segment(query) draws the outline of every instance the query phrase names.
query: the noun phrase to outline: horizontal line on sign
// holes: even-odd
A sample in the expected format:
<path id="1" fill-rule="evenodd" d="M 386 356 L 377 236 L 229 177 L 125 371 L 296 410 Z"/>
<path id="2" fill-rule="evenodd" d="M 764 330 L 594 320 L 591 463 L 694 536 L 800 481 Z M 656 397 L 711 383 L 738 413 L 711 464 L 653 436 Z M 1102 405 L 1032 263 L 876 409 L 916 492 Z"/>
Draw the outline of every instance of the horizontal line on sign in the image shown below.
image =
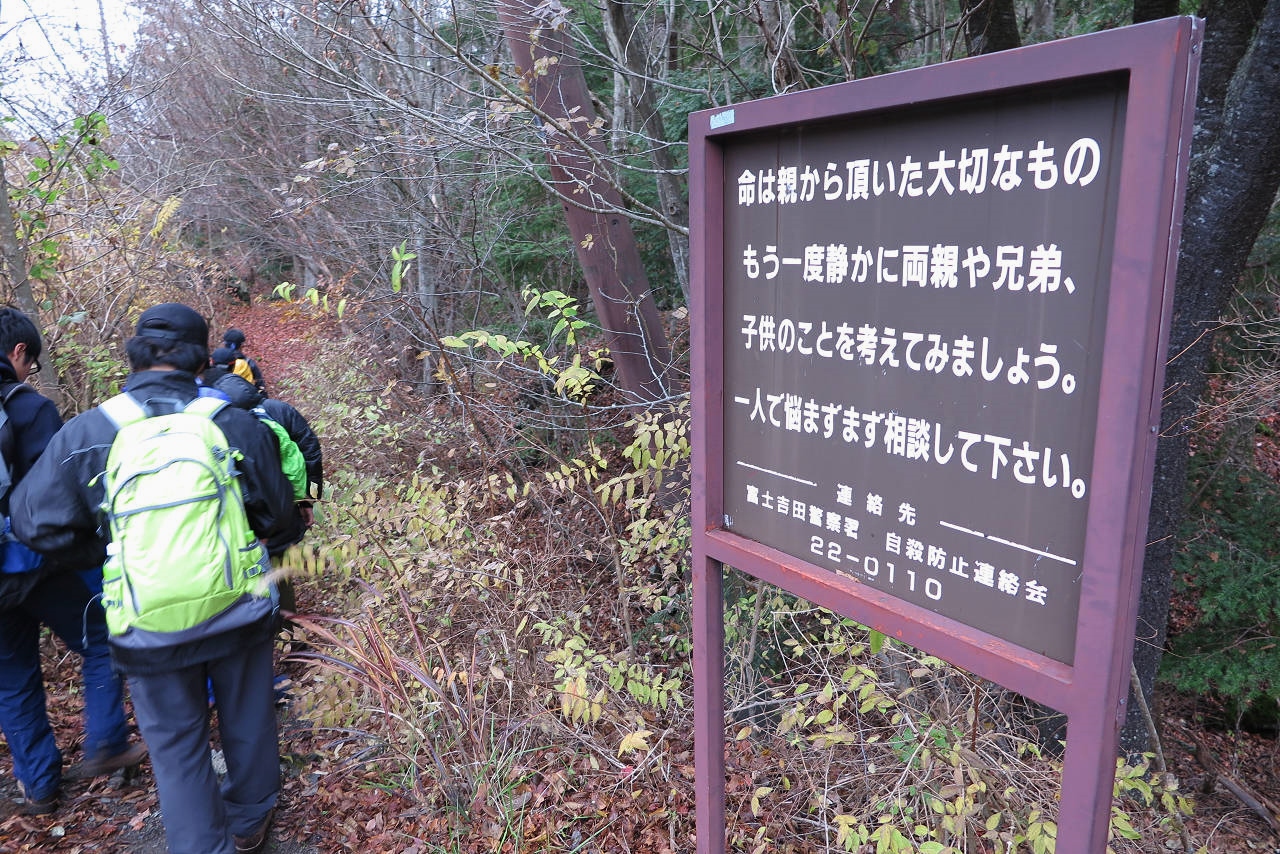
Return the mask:
<path id="1" fill-rule="evenodd" d="M 740 404 L 746 405 L 751 403 L 751 400 L 745 397 L 735 396 L 734 398 L 734 402 Z"/>
<path id="2" fill-rule="evenodd" d="M 1007 540 L 991 535 L 987 535 L 987 539 L 1015 548 L 1061 562 L 1068 565 L 1073 566 L 1077 565 L 1076 561 L 1069 558 L 1038 549 L 1022 544 Z"/>
<path id="3" fill-rule="evenodd" d="M 983 533 L 979 531 L 961 526 L 942 520 L 938 523 L 944 527 L 972 535 L 980 538 L 985 537 Z"/>
<path id="4" fill-rule="evenodd" d="M 808 486 L 817 486 L 816 482 L 810 481 L 781 472 L 761 467 L 742 461 L 736 461 L 736 465 L 749 469 L 781 478 Z"/>
<path id="5" fill-rule="evenodd" d="M 1070 566 L 1077 566 L 1077 561 L 1039 549 L 1009 540 L 990 534 L 984 534 L 979 531 L 941 520 L 939 524 L 945 527 L 980 538 L 985 539 L 1060 562 Z"/>

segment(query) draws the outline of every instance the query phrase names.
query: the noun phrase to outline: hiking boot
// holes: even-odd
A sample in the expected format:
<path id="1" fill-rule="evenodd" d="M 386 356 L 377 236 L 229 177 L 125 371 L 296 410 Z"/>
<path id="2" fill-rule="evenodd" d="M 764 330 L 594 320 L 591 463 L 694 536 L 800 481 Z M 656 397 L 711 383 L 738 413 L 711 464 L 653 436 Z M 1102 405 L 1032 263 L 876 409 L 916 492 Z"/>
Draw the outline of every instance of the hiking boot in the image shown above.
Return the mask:
<path id="1" fill-rule="evenodd" d="M 27 786 L 22 787 L 23 802 L 19 806 L 17 810 L 25 816 L 47 816 L 58 808 L 58 790 L 54 789 L 42 798 L 34 798 L 27 794 Z"/>
<path id="2" fill-rule="evenodd" d="M 268 832 L 274 811 L 272 807 L 257 828 L 245 837 L 234 836 L 234 843 L 237 854 L 256 854 L 262 850 L 266 842 Z"/>
<path id="3" fill-rule="evenodd" d="M 69 767 L 64 775 L 65 780 L 80 780 L 109 775 L 121 769 L 133 769 L 147 757 L 147 749 L 143 743 L 139 742 L 130 745 L 124 750 L 114 755 L 97 754 Z"/>
<path id="4" fill-rule="evenodd" d="M 41 799 L 26 798 L 20 809 L 23 814 L 30 816 L 43 816 L 52 814 L 56 811 L 59 801 L 59 792 L 55 789 L 53 793 Z"/>

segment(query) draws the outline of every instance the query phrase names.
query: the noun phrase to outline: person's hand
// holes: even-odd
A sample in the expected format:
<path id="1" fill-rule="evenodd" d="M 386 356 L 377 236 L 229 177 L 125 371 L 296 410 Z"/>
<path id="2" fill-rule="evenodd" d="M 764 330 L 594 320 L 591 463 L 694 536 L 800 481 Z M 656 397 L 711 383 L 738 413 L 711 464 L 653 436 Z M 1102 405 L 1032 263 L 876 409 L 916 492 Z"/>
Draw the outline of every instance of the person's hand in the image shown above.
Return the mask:
<path id="1" fill-rule="evenodd" d="M 304 524 L 304 527 L 308 529 L 314 525 L 314 515 L 312 505 L 308 503 L 299 503 L 298 508 Z"/>

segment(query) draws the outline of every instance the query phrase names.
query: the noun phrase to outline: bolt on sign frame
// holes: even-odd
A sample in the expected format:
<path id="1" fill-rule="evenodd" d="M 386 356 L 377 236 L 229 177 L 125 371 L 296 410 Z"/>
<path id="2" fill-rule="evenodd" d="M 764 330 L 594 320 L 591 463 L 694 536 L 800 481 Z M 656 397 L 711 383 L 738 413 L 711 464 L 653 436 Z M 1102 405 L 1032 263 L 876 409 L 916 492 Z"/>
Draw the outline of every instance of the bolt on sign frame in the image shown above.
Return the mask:
<path id="1" fill-rule="evenodd" d="M 1069 720 L 1057 837 L 1060 852 L 1105 851 L 1119 728 L 1126 700 L 1203 24 L 1185 16 L 695 113 L 689 117 L 693 303 L 693 590 L 698 852 L 725 850 L 723 566 L 736 568 L 1059 710 Z"/>

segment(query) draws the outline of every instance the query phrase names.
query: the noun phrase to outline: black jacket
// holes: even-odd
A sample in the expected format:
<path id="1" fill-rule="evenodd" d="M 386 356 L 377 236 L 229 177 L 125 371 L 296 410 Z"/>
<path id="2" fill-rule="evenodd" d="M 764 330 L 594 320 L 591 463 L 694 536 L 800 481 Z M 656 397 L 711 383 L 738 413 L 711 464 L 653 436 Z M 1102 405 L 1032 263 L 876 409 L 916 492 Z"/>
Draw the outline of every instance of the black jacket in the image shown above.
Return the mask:
<path id="1" fill-rule="evenodd" d="M 296 443 L 304 458 L 308 479 L 314 488 L 314 498 L 321 498 L 323 487 L 323 459 L 320 441 L 307 420 L 297 409 L 285 401 L 275 398 L 265 397 L 260 405 L 272 418 L 283 426 L 288 434 Z"/>
<path id="2" fill-rule="evenodd" d="M 79 570 L 103 565 L 110 534 L 100 509 L 104 497 L 103 470 L 117 427 L 96 407 L 72 419 L 55 435 L 42 456 L 11 495 L 11 514 L 15 536 L 33 549 Z M 249 525 L 260 538 L 269 539 L 288 534 L 292 526 L 299 524 L 291 487 L 279 465 L 278 444 L 273 433 L 250 413 L 227 405 L 213 419 L 231 445 L 241 452 L 240 477 Z M 235 650 L 248 640 L 269 635 L 273 628 L 267 620 L 218 635 L 137 656 L 124 654 L 113 644 L 116 665 L 126 673 L 158 672 L 210 660 Z M 168 400 L 183 406 L 198 395 L 193 375 L 179 371 L 145 371 L 129 376 L 127 391 L 140 402 Z"/>
<path id="3" fill-rule="evenodd" d="M 54 403 L 28 385 L 14 393 L 4 407 L 14 434 L 14 455 L 9 461 L 13 469 L 13 480 L 16 484 L 26 475 L 51 439 L 62 426 L 62 420 Z M 8 389 L 11 384 L 18 382 L 16 373 L 7 357 L 0 355 L 0 389 Z"/>
<path id="4" fill-rule="evenodd" d="M 25 477 L 52 438 L 62 426 L 62 420 L 54 403 L 26 384 L 18 384 L 16 372 L 6 356 L 0 355 L 0 397 L 16 386 L 10 398 L 3 404 L 9 423 L 10 441 L 5 443 L 6 458 L 11 467 L 12 481 L 15 486 Z M 62 568 L 47 559 L 42 567 L 32 571 L 21 573 L 0 573 L 0 612 L 19 605 L 41 581 Z M 8 515 L 11 489 L 0 497 L 0 514 Z"/>
<path id="5" fill-rule="evenodd" d="M 264 405 L 268 399 L 250 383 L 238 375 L 227 371 L 223 371 L 213 376 L 212 388 L 221 393 L 227 398 L 231 405 L 243 410 L 252 410 L 259 407 L 271 418 L 285 428 L 285 432 L 293 438 L 288 425 L 278 420 Z M 306 529 L 301 514 L 295 510 L 296 522 L 286 533 L 265 539 L 268 552 L 273 558 L 284 554 L 289 548 L 303 539 Z M 311 469 L 308 463 L 308 479 L 311 479 Z M 299 504 L 311 505 L 310 501 L 300 501 Z M 308 460 L 303 450 L 304 462 Z"/>
<path id="6" fill-rule="evenodd" d="M 280 399 L 268 397 L 238 375 L 223 371 L 214 378 L 213 387 L 225 394 L 234 405 L 248 410 L 260 405 L 270 418 L 281 425 L 298 446 L 305 462 L 308 479 L 313 486 L 314 497 L 321 498 L 323 486 L 323 459 L 320 441 L 307 420 L 295 407 Z"/>

